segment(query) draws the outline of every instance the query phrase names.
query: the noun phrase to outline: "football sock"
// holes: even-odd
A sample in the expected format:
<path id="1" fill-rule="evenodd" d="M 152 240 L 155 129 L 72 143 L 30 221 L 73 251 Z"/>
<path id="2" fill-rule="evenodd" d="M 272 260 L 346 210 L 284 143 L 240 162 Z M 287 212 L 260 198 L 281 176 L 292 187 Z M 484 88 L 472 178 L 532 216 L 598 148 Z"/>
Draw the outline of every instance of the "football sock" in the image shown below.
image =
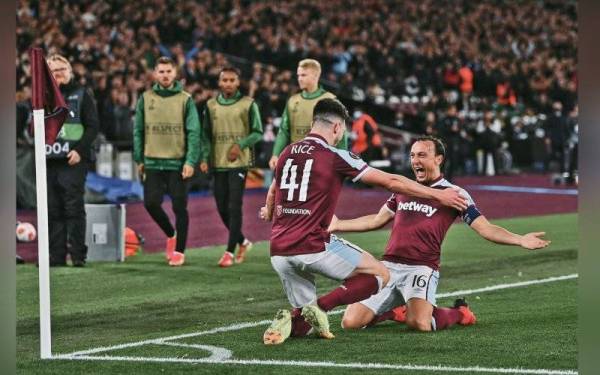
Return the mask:
<path id="1" fill-rule="evenodd" d="M 462 316 L 461 312 L 455 308 L 440 308 L 434 307 L 433 313 L 432 330 L 439 330 L 444 329 L 456 324 L 461 320 Z"/>
<path id="2" fill-rule="evenodd" d="M 302 309 L 298 308 L 294 308 L 291 313 L 292 319 L 292 324 L 291 337 L 302 337 L 307 335 L 311 331 L 312 327 L 305 319 L 301 314 Z"/>
<path id="3" fill-rule="evenodd" d="M 393 320 L 394 316 L 394 312 L 392 310 L 388 310 L 390 311 L 385 312 L 380 315 L 376 315 L 371 322 L 370 322 L 366 325 L 369 327 L 381 322 L 389 320 Z"/>
<path id="4" fill-rule="evenodd" d="M 342 305 L 346 305 L 363 300 L 378 292 L 379 288 L 379 282 L 374 275 L 366 274 L 359 274 L 345 280 L 343 284 L 329 293 L 319 298 L 317 301 L 318 306 L 325 311 L 329 311 L 338 306 Z"/>

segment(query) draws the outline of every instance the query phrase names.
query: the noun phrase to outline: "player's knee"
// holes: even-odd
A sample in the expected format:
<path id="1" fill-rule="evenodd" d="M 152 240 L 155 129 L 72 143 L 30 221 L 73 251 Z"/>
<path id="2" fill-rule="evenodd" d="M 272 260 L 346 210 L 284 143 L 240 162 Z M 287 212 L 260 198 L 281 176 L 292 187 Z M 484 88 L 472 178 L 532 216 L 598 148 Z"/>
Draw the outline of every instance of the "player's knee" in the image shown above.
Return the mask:
<path id="1" fill-rule="evenodd" d="M 420 331 L 426 332 L 432 330 L 431 323 L 431 318 L 430 318 L 409 317 L 411 318 L 407 318 L 406 323 L 409 327 L 415 330 Z"/>
<path id="2" fill-rule="evenodd" d="M 343 315 L 345 316 L 342 318 L 341 325 L 343 329 L 359 329 L 363 327 L 364 325 L 361 321 L 360 319 L 356 319 L 356 317 Z"/>

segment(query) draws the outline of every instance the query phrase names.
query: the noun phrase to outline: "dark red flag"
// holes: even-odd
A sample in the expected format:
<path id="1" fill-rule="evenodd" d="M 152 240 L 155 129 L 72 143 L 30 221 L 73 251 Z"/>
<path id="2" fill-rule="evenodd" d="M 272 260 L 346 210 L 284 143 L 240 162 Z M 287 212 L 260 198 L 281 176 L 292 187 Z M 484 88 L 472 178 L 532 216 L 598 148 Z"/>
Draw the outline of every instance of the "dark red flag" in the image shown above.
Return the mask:
<path id="1" fill-rule="evenodd" d="M 54 79 L 43 55 L 42 49 L 38 48 L 30 48 L 29 53 L 31 70 L 32 86 L 32 105 L 33 109 L 44 109 L 45 125 L 45 143 L 50 145 L 54 143 L 67 116 L 68 112 L 68 108 L 55 80 Z"/>

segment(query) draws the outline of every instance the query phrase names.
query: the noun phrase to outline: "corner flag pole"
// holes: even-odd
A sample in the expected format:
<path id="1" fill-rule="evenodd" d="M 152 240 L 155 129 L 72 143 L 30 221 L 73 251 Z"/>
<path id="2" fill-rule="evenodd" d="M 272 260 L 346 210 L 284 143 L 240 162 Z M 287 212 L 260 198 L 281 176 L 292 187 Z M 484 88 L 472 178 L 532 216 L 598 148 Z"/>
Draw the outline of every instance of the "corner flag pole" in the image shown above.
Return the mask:
<path id="1" fill-rule="evenodd" d="M 30 48 L 29 53 L 31 69 L 33 121 L 36 174 L 38 242 L 39 288 L 40 318 L 40 355 L 42 359 L 52 358 L 51 343 L 50 279 L 49 268 L 49 241 L 48 218 L 47 185 L 46 158 L 46 144 L 53 144 L 67 115 L 68 108 L 55 80 L 44 58 L 42 48 Z"/>
<path id="2" fill-rule="evenodd" d="M 52 357 L 51 346 L 50 291 L 49 264 L 49 245 L 48 222 L 46 165 L 44 109 L 34 109 L 33 113 L 34 127 L 35 160 L 36 170 L 37 214 L 38 236 L 39 291 L 40 315 L 40 354 L 42 359 L 47 359 Z"/>

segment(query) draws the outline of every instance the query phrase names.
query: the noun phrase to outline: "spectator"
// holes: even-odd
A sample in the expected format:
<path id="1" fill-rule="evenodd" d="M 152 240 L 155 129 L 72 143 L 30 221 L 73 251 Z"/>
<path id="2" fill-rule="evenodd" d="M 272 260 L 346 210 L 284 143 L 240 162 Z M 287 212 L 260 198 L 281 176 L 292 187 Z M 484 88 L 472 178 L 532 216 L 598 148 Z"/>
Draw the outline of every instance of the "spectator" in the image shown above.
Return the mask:
<path id="1" fill-rule="evenodd" d="M 132 116 L 133 112 L 129 102 L 129 98 L 126 92 L 115 93 L 114 118 L 114 127 L 111 131 L 110 136 L 107 133 L 107 140 L 115 141 L 118 147 L 124 149 L 131 149 L 133 144 L 132 142 L 133 126 Z"/>
<path id="2" fill-rule="evenodd" d="M 264 117 L 278 118 L 283 111 L 288 97 L 298 89 L 291 77 L 298 61 L 310 56 L 321 61 L 324 87 L 350 106 L 353 100 L 384 124 L 393 124 L 398 108 L 398 99 L 404 96 L 413 107 L 412 114 L 403 112 L 406 128 L 414 131 L 414 113 L 432 110 L 439 116 L 449 104 L 455 104 L 460 111 L 475 110 L 479 116 L 496 102 L 498 83 L 507 95 L 504 99 L 516 113 L 531 109 L 548 114 L 552 112 L 551 103 L 560 100 L 566 114 L 577 105 L 577 1 L 501 2 L 486 0 L 475 3 L 465 0 L 441 3 L 434 0 L 407 2 L 335 0 L 325 3 L 296 0 L 290 2 L 266 1 L 184 2 L 173 0 L 141 0 L 137 3 L 49 0 L 42 2 L 19 1 L 17 15 L 17 91 L 23 92 L 28 83 L 27 48 L 33 45 L 71 56 L 77 81 L 95 91 L 103 130 L 113 127 L 116 102 L 111 99 L 113 90 L 126 94 L 132 104 L 152 83 L 152 71 L 161 50 L 172 56 L 184 73 L 184 89 L 193 94 L 200 107 L 215 93 L 219 69 L 233 63 L 251 77 L 248 93 L 257 101 Z M 465 67 L 471 68 L 473 92 L 466 101 L 462 90 L 468 90 Z M 505 89 L 507 81 L 514 93 Z"/>
<path id="3" fill-rule="evenodd" d="M 567 119 L 568 127 L 570 133 L 568 149 L 569 150 L 568 159 L 568 172 L 566 178 L 566 183 L 571 184 L 577 184 L 578 180 L 577 176 L 578 154 L 579 133 L 578 130 L 578 106 L 575 106 L 569 114 Z"/>
<path id="4" fill-rule="evenodd" d="M 492 111 L 487 111 L 484 116 L 482 123 L 481 122 L 479 132 L 477 135 L 478 161 L 478 170 L 480 174 L 491 175 L 495 175 L 498 168 L 497 153 L 500 147 L 500 140 L 499 129 L 494 129 L 494 115 Z"/>
<path id="5" fill-rule="evenodd" d="M 517 103 L 517 97 L 515 92 L 511 84 L 507 79 L 503 79 L 498 83 L 496 87 L 497 101 L 499 105 L 514 107 Z"/>
<path id="6" fill-rule="evenodd" d="M 446 145 L 446 159 L 444 164 L 445 170 L 445 178 L 452 182 L 454 174 L 462 169 L 461 164 L 461 133 L 462 127 L 457 114 L 457 109 L 455 105 L 450 105 L 447 110 L 445 115 L 438 124 L 437 133 Z"/>
<path id="7" fill-rule="evenodd" d="M 364 161 L 368 163 L 373 160 L 380 160 L 387 156 L 387 151 L 384 146 L 378 129 L 377 124 L 373 118 L 367 114 L 357 110 L 354 114 L 355 121 L 352 126 L 352 132 L 354 141 L 351 149 L 353 153 L 361 157 Z"/>
<path id="8" fill-rule="evenodd" d="M 469 66 L 464 65 L 458 70 L 458 74 L 460 78 L 459 88 L 464 100 L 467 101 L 469 96 L 473 93 L 473 73 Z"/>
<path id="9" fill-rule="evenodd" d="M 545 125 L 546 136 L 545 139 L 549 155 L 549 164 L 548 169 L 560 173 L 561 177 L 562 178 L 567 170 L 567 164 L 568 144 L 571 133 L 567 119 L 563 113 L 563 107 L 561 102 L 557 101 L 552 104 L 553 112 L 548 118 Z"/>
<path id="10" fill-rule="evenodd" d="M 17 131 L 17 146 L 16 150 L 17 154 L 16 164 L 17 168 L 16 180 L 17 208 L 36 208 L 37 195 L 35 180 L 35 157 L 33 137 L 29 133 L 28 129 L 32 119 L 32 112 L 31 103 L 28 97 L 21 96 L 16 99 L 22 99 L 17 101 L 16 109 Z"/>

